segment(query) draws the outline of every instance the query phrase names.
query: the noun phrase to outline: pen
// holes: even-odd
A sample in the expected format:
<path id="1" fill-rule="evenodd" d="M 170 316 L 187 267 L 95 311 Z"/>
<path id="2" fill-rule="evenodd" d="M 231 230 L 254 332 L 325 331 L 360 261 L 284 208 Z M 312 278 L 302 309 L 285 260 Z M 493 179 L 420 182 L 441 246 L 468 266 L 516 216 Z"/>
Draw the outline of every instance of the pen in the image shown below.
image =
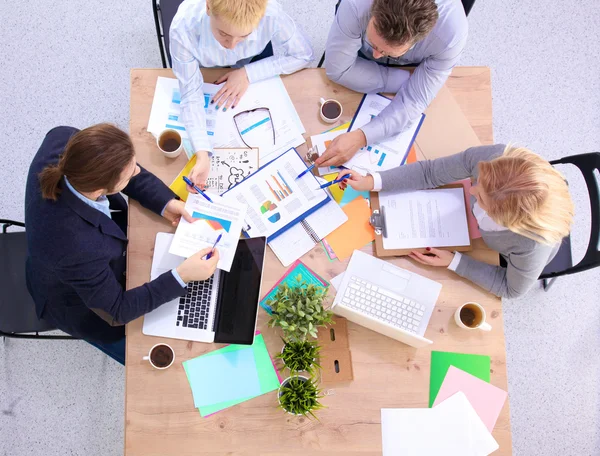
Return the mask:
<path id="1" fill-rule="evenodd" d="M 207 200 L 212 203 L 212 200 L 198 187 L 194 185 L 190 179 L 185 176 L 182 176 L 182 177 L 186 184 L 192 187 L 193 188 Z"/>
<path id="2" fill-rule="evenodd" d="M 320 185 L 319 189 L 323 189 L 335 184 L 338 183 L 342 182 L 343 180 L 351 177 L 351 174 L 347 174 L 343 176 L 330 182 Z"/>
<path id="3" fill-rule="evenodd" d="M 316 165 L 314 164 L 312 164 L 305 170 L 298 175 L 295 179 L 295 180 L 299 179 L 306 174 L 313 170 Z"/>
<path id="4" fill-rule="evenodd" d="M 207 261 L 208 260 L 211 258 L 215 248 L 222 237 L 222 232 L 217 238 L 212 247 L 211 253 L 210 251 L 206 257 Z"/>

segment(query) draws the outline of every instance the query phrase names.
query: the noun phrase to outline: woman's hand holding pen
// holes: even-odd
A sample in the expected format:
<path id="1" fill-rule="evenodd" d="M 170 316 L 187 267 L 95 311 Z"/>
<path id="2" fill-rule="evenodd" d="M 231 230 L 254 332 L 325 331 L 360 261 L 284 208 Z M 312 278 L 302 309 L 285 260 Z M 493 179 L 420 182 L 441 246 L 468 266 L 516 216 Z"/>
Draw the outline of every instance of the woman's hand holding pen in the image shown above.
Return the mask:
<path id="1" fill-rule="evenodd" d="M 372 191 L 374 186 L 374 181 L 371 175 L 364 176 L 354 170 L 349 169 L 345 169 L 340 172 L 336 178 L 337 179 L 345 175 L 350 174 L 351 177 L 346 179 L 339 183 L 339 187 L 344 191 L 348 185 L 357 191 Z"/>

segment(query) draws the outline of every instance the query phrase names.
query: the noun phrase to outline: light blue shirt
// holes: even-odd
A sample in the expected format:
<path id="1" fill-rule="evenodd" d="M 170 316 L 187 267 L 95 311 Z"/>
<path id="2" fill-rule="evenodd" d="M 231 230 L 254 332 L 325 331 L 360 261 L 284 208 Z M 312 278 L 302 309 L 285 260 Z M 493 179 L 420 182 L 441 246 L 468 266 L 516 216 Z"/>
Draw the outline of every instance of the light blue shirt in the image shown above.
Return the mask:
<path id="1" fill-rule="evenodd" d="M 327 74 L 330 79 L 355 91 L 365 93 L 385 92 L 397 94 L 391 102 L 377 117 L 361 128 L 367 138 L 367 144 L 372 144 L 399 133 L 405 129 L 424 112 L 445 82 L 459 59 L 466 43 L 468 32 L 468 24 L 463 7 L 458 0 L 436 0 L 438 19 L 432 31 L 421 40 L 417 42 L 403 55 L 398 58 L 385 57 L 377 60 L 373 58 L 373 50 L 366 39 L 367 26 L 371 18 L 371 7 L 374 0 L 343 0 L 340 4 L 327 39 L 325 65 Z M 403 69 L 385 66 L 378 63 L 397 65 L 417 65 L 412 75 Z M 359 51 L 367 58 L 357 56 Z"/>
<path id="2" fill-rule="evenodd" d="M 173 70 L 179 82 L 181 97 L 181 118 L 195 150 L 203 150 L 212 151 L 211 141 L 207 132 L 204 106 L 205 102 L 202 86 L 204 81 L 199 67 L 207 68 L 235 66 L 245 68 L 250 83 L 260 81 L 277 75 L 293 73 L 307 66 L 313 59 L 313 50 L 307 37 L 297 28 L 295 23 L 274 0 L 269 1 L 266 11 L 257 28 L 233 49 L 227 49 L 221 46 L 212 33 L 210 26 L 210 18 L 206 12 L 206 0 L 185 0 L 181 5 L 171 24 L 170 33 L 170 50 Z M 259 55 L 265 48 L 271 41 L 274 55 L 256 62 L 249 63 L 252 58 Z"/>
<path id="3" fill-rule="evenodd" d="M 79 192 L 71 185 L 66 176 L 64 176 L 64 180 L 67 187 L 75 196 L 89 206 L 103 213 L 108 217 L 112 219 L 109 207 L 110 203 L 108 199 L 105 195 L 100 196 L 97 200 L 93 200 L 85 196 Z M 176 269 L 172 269 L 171 271 L 176 280 L 177 280 L 183 288 L 187 287 L 187 285 L 182 279 Z M 164 208 L 162 212 L 164 213 Z"/>

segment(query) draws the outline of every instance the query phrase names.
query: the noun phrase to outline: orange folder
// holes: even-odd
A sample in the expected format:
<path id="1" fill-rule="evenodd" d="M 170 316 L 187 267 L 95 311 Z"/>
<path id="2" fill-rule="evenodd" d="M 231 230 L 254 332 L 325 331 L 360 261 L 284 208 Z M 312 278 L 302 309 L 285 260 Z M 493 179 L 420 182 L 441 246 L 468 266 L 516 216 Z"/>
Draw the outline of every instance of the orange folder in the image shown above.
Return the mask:
<path id="1" fill-rule="evenodd" d="M 354 250 L 361 248 L 375 239 L 375 233 L 369 222 L 371 211 L 367 200 L 363 198 L 357 198 L 342 208 L 348 217 L 348 221 L 335 230 L 325 238 L 333 250 L 340 261 L 342 261 L 350 257 Z"/>

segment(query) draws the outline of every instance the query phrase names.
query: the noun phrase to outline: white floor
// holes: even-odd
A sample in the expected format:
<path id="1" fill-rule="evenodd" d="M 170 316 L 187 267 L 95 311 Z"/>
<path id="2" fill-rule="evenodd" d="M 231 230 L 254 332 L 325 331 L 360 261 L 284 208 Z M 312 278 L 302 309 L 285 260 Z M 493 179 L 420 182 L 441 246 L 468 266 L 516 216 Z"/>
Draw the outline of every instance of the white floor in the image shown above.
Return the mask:
<path id="1" fill-rule="evenodd" d="M 66 2 L 24 0 L 0 3 L 0 57 L 0 110 L 3 166 L 0 170 L 0 217 L 22 219 L 26 170 L 46 131 L 59 124 L 83 127 L 102 121 L 111 121 L 127 129 L 129 113 L 129 68 L 160 66 L 150 0 L 93 1 L 73 0 Z M 519 142 L 550 158 L 600 150 L 600 27 L 600 2 L 592 0 L 573 2 L 540 2 L 536 0 L 479 0 L 469 17 L 471 36 L 461 64 L 492 67 L 495 139 L 499 142 Z M 600 270 L 560 279 L 548 294 L 536 289 L 522 299 L 504 302 L 514 455 L 520 456 L 573 455 L 600 455 Z M 84 342 L 41 342 L 6 340 L 0 347 L 0 455 L 62 455 L 111 456 L 123 453 L 124 369 Z M 281 1 L 291 16 L 307 31 L 320 57 L 333 13 L 334 0 Z M 574 235 L 576 258 L 582 257 L 589 232 L 589 201 L 577 173 L 567 172 L 578 210 Z"/>

